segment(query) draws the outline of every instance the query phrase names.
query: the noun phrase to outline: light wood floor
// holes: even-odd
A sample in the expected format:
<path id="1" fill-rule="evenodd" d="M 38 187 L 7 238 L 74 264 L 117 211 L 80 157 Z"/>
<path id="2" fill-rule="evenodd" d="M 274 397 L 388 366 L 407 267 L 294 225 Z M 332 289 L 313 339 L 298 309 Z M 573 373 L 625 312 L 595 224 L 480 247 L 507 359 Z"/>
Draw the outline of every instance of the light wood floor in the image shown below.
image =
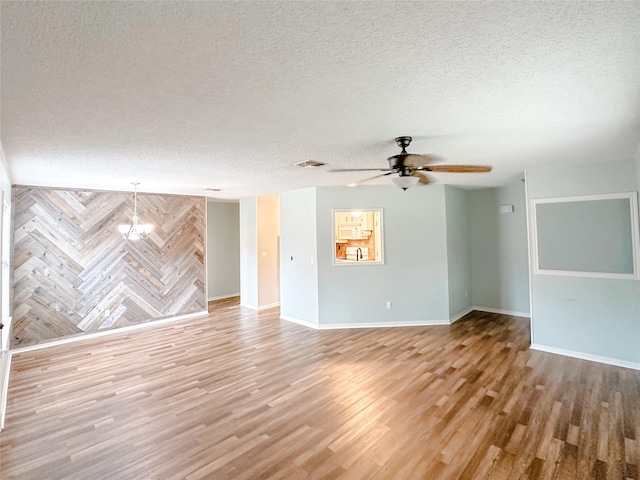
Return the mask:
<path id="1" fill-rule="evenodd" d="M 277 309 L 258 313 L 224 301 L 208 317 L 18 355 L 13 358 L 6 426 L 0 437 L 0 479 L 83 479 L 339 479 L 637 479 L 640 456 L 640 372 L 528 350 L 530 325 L 526 319 L 474 312 L 452 326 L 324 331 L 315 331 L 279 320 Z"/>

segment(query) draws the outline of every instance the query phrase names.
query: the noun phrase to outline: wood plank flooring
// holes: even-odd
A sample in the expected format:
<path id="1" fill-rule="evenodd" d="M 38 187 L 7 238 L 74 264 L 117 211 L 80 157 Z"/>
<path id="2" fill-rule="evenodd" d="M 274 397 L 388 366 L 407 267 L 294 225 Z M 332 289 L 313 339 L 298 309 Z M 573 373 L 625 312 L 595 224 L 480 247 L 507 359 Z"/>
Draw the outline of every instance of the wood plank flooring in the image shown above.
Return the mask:
<path id="1" fill-rule="evenodd" d="M 639 479 L 640 445 L 640 372 L 529 350 L 529 322 L 524 319 L 475 311 L 452 326 L 316 331 L 279 320 L 277 308 L 258 313 L 237 305 L 237 300 L 218 302 L 208 317 L 17 355 L 13 358 L 6 425 L 0 440 L 0 479 L 107 479 L 252 479 Z"/>

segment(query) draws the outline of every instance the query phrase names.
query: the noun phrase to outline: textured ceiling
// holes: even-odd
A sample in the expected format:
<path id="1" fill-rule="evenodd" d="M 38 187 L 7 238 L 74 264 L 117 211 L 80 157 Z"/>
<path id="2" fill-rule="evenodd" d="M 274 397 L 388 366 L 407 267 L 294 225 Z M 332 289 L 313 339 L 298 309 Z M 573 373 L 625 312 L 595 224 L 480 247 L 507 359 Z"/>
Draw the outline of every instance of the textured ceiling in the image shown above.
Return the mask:
<path id="1" fill-rule="evenodd" d="M 512 181 L 532 165 L 612 160 L 635 156 L 640 138 L 640 1 L 612 2 L 124 2 L 1 2 L 1 140 L 12 179 L 15 184 L 126 190 L 137 180 L 142 191 L 206 195 L 227 199 L 321 185 L 343 185 L 368 177 L 369 173 L 331 173 L 330 168 L 387 167 L 386 158 L 399 152 L 392 138 L 403 134 L 415 137 L 409 152 L 438 154 L 448 163 L 491 164 L 495 170 L 488 174 L 432 174 L 439 182 L 465 186 L 498 186 Z M 306 159 L 325 162 L 329 165 L 316 169 L 291 166 Z M 218 193 L 205 192 L 206 187 L 223 189 Z M 387 177 L 373 183 L 390 183 Z"/>

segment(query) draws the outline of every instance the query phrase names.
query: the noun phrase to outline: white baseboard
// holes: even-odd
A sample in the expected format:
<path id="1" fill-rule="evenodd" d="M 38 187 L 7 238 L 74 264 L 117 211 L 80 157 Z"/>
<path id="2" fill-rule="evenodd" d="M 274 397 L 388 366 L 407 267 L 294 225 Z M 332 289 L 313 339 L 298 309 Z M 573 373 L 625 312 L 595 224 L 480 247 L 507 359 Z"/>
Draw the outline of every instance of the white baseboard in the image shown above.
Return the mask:
<path id="1" fill-rule="evenodd" d="M 221 300 L 229 298 L 237 297 L 241 296 L 240 295 L 239 291 L 238 293 L 227 294 L 208 298 L 207 301 L 212 301 Z"/>
<path id="2" fill-rule="evenodd" d="M 307 321 L 285 315 L 281 315 L 280 318 L 284 320 L 310 328 L 318 330 L 356 329 L 359 328 L 381 328 L 404 327 L 429 326 L 439 326 L 450 325 L 449 320 L 430 320 L 408 321 L 386 322 L 354 323 L 319 324 L 315 324 Z"/>
<path id="3" fill-rule="evenodd" d="M 631 362 L 614 358 L 595 355 L 563 349 L 559 348 L 536 344 L 531 344 L 530 348 L 534 350 L 576 358 L 610 365 L 632 369 L 636 370 L 640 370 L 640 363 Z"/>
<path id="4" fill-rule="evenodd" d="M 204 316 L 208 315 L 208 311 L 201 311 L 157 320 L 153 320 L 143 323 L 114 329 L 88 333 L 72 337 L 63 338 L 49 342 L 12 349 L 12 354 L 16 355 L 21 353 L 33 351 L 60 345 L 87 340 L 120 333 L 132 331 L 175 322 Z"/>
<path id="5" fill-rule="evenodd" d="M 12 316 L 9 316 L 6 323 L 5 323 L 0 331 L 0 350 L 8 350 L 10 342 L 10 334 L 12 326 Z"/>
<path id="6" fill-rule="evenodd" d="M 403 327 L 428 326 L 441 326 L 450 324 L 448 320 L 434 320 L 412 321 L 384 322 L 358 323 L 321 324 L 316 324 L 290 316 L 282 315 L 279 317 L 284 320 L 310 328 L 318 330 L 356 329 L 357 328 L 380 328 Z"/>
<path id="7" fill-rule="evenodd" d="M 11 362 L 11 353 L 8 349 L 0 352 L 0 431 L 4 428 L 9 382 L 9 378 Z"/>
<path id="8" fill-rule="evenodd" d="M 475 307 L 470 307 L 450 318 L 450 324 L 452 324 L 473 311 L 474 311 Z"/>
<path id="9" fill-rule="evenodd" d="M 476 306 L 472 306 L 470 310 L 476 310 L 485 312 L 490 313 L 502 314 L 507 315 L 519 317 L 530 318 L 530 313 L 512 311 L 508 310 L 498 309 L 488 307 Z"/>
<path id="10" fill-rule="evenodd" d="M 386 322 L 356 323 L 319 324 L 317 328 L 320 330 L 345 329 L 368 328 L 381 328 L 404 327 L 429 326 L 437 326 L 450 325 L 449 320 L 423 320 L 421 321 L 408 321 Z"/>
<path id="11" fill-rule="evenodd" d="M 359 323 L 320 324 L 316 325 L 309 322 L 292 317 L 281 315 L 281 319 L 319 330 L 362 328 L 380 328 L 401 327 L 424 326 L 439 326 L 452 324 L 473 311 L 476 310 L 528 318 L 528 314 L 523 313 L 472 306 L 455 315 L 448 320 L 433 320 L 411 321 L 383 322 Z"/>
<path id="12" fill-rule="evenodd" d="M 265 305 L 262 305 L 258 306 L 257 310 L 259 311 L 271 308 L 279 307 L 280 306 L 280 302 L 276 302 L 274 303 L 269 304 Z"/>
<path id="13" fill-rule="evenodd" d="M 275 303 L 264 305 L 259 306 L 251 304 L 240 303 L 240 306 L 248 308 L 254 310 L 259 311 L 263 310 L 280 306 L 280 302 L 275 302 Z"/>
<path id="14" fill-rule="evenodd" d="M 294 317 L 284 315 L 280 315 L 280 319 L 293 323 L 309 328 L 315 329 L 319 329 L 317 323 L 313 323 L 308 321 L 299 319 Z"/>

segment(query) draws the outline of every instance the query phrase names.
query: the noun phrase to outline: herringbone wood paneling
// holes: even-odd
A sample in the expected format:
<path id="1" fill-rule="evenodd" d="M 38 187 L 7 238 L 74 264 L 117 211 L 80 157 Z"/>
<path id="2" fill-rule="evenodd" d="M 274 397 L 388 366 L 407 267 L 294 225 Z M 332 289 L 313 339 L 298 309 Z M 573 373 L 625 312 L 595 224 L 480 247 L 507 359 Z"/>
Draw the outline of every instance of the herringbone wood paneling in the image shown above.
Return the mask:
<path id="1" fill-rule="evenodd" d="M 13 192 L 14 221 L 13 266 L 13 314 L 12 347 L 22 346 L 82 333 L 131 325 L 171 316 L 206 310 L 204 247 L 205 217 L 205 197 L 138 194 L 138 207 L 142 222 L 154 224 L 154 231 L 147 240 L 125 241 L 117 231 L 117 224 L 130 222 L 133 209 L 133 195 L 129 193 L 14 187 Z"/>

